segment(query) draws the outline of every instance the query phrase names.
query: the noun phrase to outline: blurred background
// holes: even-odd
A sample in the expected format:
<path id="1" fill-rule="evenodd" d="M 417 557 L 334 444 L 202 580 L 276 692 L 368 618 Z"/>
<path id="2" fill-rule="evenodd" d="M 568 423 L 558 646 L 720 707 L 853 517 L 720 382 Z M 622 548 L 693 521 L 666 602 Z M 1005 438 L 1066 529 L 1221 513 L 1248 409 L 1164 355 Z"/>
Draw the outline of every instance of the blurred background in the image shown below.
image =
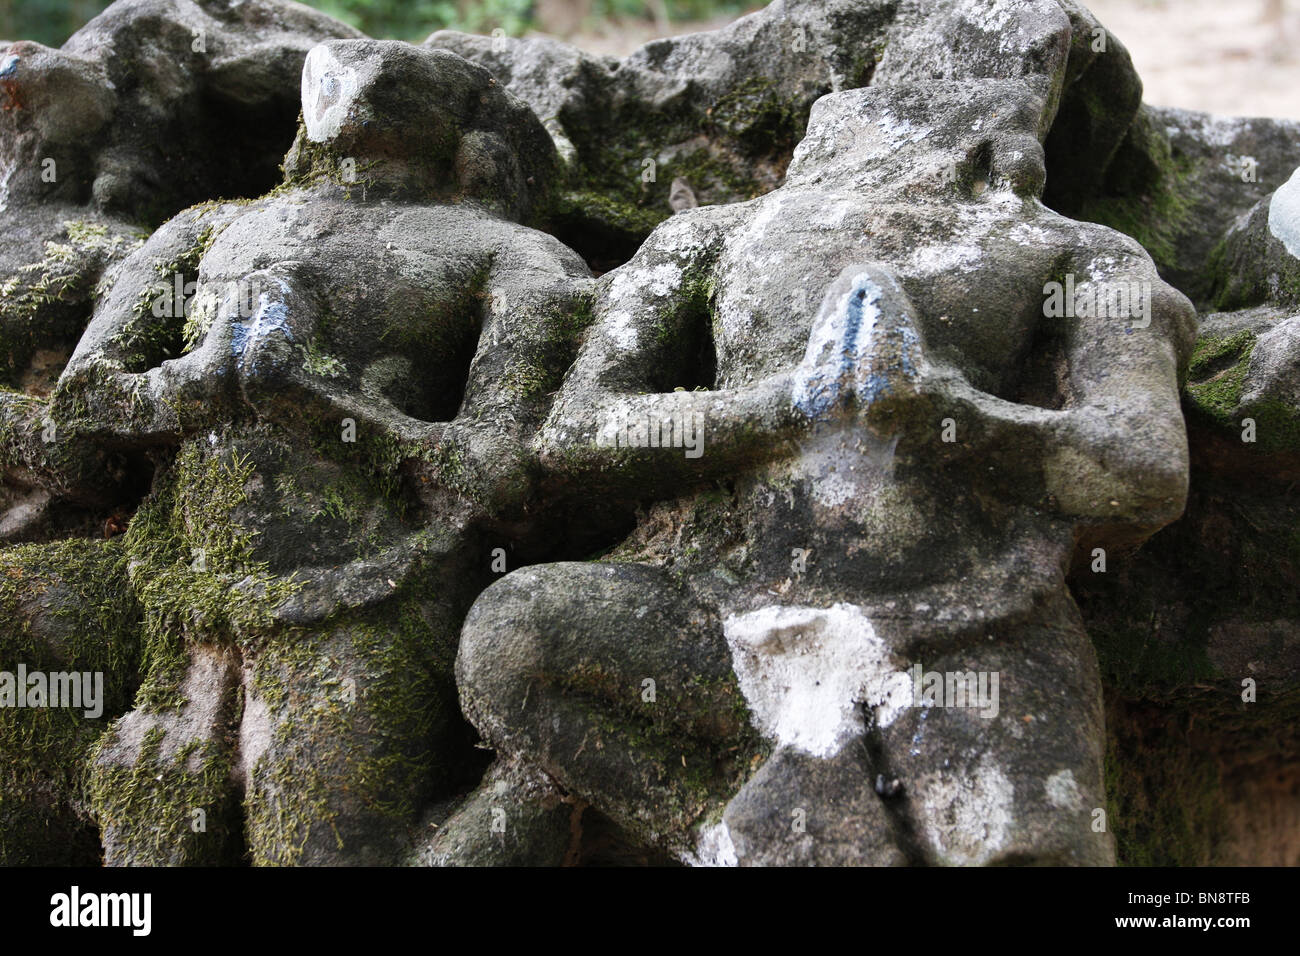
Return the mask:
<path id="1" fill-rule="evenodd" d="M 1300 118 L 1300 0 L 1083 0 L 1099 19 L 1129 48 L 1145 86 L 1147 103 L 1231 114 Z M 453 28 L 482 34 L 499 28 L 516 37 L 534 32 L 556 35 L 592 52 L 621 55 L 656 37 L 716 27 L 765 4 L 736 0 L 311 0 L 310 4 L 348 22 L 371 36 L 419 41 L 438 28 Z M 106 6 L 109 0 L 0 0 L 0 40 L 32 39 L 54 47 Z"/>

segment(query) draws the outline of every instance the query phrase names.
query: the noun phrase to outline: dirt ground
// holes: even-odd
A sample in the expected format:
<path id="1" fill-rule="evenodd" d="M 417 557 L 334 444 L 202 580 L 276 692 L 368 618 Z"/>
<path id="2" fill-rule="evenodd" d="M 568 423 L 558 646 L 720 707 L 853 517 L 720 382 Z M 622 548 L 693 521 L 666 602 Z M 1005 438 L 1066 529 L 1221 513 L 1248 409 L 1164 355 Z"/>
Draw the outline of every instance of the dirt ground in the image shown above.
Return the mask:
<path id="1" fill-rule="evenodd" d="M 1176 106 L 1224 114 L 1284 117 L 1300 120 L 1300 0 L 1084 0 L 1102 23 L 1128 48 L 1145 85 L 1145 100 L 1155 105 Z M 547 0 L 541 0 L 543 19 L 552 31 L 593 52 L 622 56 L 650 38 L 721 26 L 727 18 L 709 23 L 579 23 L 575 16 L 565 17 L 561 9 L 573 4 L 554 0 L 550 17 L 546 17 Z"/>
<path id="2" fill-rule="evenodd" d="M 1224 114 L 1269 116 L 1300 119 L 1300 0 L 1084 0 L 1097 17 L 1129 49 L 1145 87 L 1144 100 L 1155 105 L 1183 107 Z"/>

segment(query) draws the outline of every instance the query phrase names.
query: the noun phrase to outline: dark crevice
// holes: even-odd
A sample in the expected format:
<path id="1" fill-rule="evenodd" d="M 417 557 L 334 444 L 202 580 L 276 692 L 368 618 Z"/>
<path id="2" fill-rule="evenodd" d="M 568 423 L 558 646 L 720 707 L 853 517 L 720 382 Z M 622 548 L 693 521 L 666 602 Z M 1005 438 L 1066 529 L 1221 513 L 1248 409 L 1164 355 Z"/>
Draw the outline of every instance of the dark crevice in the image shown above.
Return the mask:
<path id="1" fill-rule="evenodd" d="M 891 827 L 894 842 L 911 866 L 925 866 L 929 863 L 923 851 L 910 810 L 911 795 L 906 788 L 906 783 L 899 778 L 892 767 L 872 711 L 864 705 L 864 717 L 869 731 L 859 739 L 868 777 L 866 783 L 880 799 Z"/>
<path id="2" fill-rule="evenodd" d="M 635 506 L 594 497 L 578 501 L 570 501 L 566 513 L 557 515 L 525 536 L 511 535 L 504 528 L 499 536 L 488 535 L 488 548 L 503 547 L 506 553 L 505 562 L 507 572 L 530 565 L 566 561 L 586 561 L 601 558 L 623 542 L 638 526 L 638 515 Z M 494 537 L 502 543 L 491 543 Z"/>
<path id="3" fill-rule="evenodd" d="M 1073 398 L 1070 382 L 1070 371 L 1064 338 L 1054 330 L 1039 325 L 1034 334 L 1026 354 L 1018 364 L 1019 375 L 1013 387 L 997 397 L 1016 403 L 1052 410 L 1060 410 L 1069 406 Z"/>
<path id="4" fill-rule="evenodd" d="M 992 175 L 993 155 L 991 142 L 986 141 L 979 144 L 967 157 L 958 173 L 958 179 L 963 193 L 969 198 L 977 197 L 986 191 L 990 184 Z"/>
<path id="5" fill-rule="evenodd" d="M 0 478 L 0 516 L 9 513 L 4 533 L 0 538 L 0 546 L 21 543 L 47 543 L 70 538 L 112 538 L 124 533 L 134 514 L 150 491 L 155 469 L 154 462 L 142 453 L 115 452 L 107 455 L 102 463 L 113 484 L 109 491 L 98 490 L 81 494 L 75 489 L 63 495 L 53 494 L 38 487 Z M 25 509 L 26 515 L 20 515 L 11 509 Z"/>
<path id="6" fill-rule="evenodd" d="M 458 416 L 465 397 L 472 365 L 478 349 L 481 322 L 476 318 L 467 317 L 449 328 L 435 348 L 406 353 L 413 364 L 413 374 L 396 375 L 382 393 L 403 414 L 424 422 L 450 422 Z"/>
<path id="7" fill-rule="evenodd" d="M 494 760 L 494 751 L 479 746 L 482 738 L 477 729 L 459 713 L 440 741 L 439 753 L 439 778 L 432 794 L 424 798 L 422 804 L 427 805 L 443 801 L 461 794 L 468 794 L 477 788 Z M 454 686 L 448 689 L 455 695 Z"/>
<path id="8" fill-rule="evenodd" d="M 588 805 L 582 811 L 576 851 L 568 862 L 572 865 L 587 867 L 672 867 L 682 865 L 659 849 L 647 846 L 643 842 L 628 835 L 626 831 L 608 817 Z"/>
<path id="9" fill-rule="evenodd" d="M 254 198 L 264 195 L 279 184 L 282 176 L 279 162 L 292 145 L 297 127 L 297 117 L 300 105 L 297 97 L 282 97 L 273 102 L 254 104 L 240 102 L 209 92 L 203 97 L 200 114 L 208 118 L 212 129 L 219 130 L 212 139 L 221 145 L 210 168 L 215 177 L 200 184 L 198 201 L 214 198 Z"/>
<path id="10" fill-rule="evenodd" d="M 676 314 L 655 328 L 659 355 L 650 363 L 655 373 L 648 383 L 650 390 L 664 393 L 680 390 L 714 389 L 717 378 L 717 361 L 712 329 L 712 316 L 707 293 L 700 292 L 686 300 Z"/>
<path id="11" fill-rule="evenodd" d="M 549 232 L 581 256 L 595 275 L 599 276 L 627 262 L 635 255 L 646 236 L 645 232 L 619 228 L 594 216 L 585 216 L 573 211 L 556 217 L 550 225 Z"/>

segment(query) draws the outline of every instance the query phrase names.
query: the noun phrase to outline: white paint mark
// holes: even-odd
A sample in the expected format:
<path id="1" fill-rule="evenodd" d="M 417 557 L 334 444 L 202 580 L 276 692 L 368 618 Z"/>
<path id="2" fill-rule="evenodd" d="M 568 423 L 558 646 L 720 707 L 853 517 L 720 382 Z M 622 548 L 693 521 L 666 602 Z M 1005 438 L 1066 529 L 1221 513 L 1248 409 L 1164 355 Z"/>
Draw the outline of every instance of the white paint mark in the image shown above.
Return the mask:
<path id="1" fill-rule="evenodd" d="M 301 91 L 305 126 L 308 138 L 315 142 L 324 142 L 336 136 L 349 115 L 350 107 L 359 84 L 356 71 L 341 64 L 326 45 L 321 44 L 309 51 L 304 64 L 301 82 Z"/>
<path id="2" fill-rule="evenodd" d="M 1048 777 L 1044 784 L 1046 796 L 1051 805 L 1057 808 L 1077 811 L 1081 809 L 1083 804 L 1082 796 L 1071 770 L 1065 769 L 1055 773 Z"/>
<path id="3" fill-rule="evenodd" d="M 738 856 L 731 837 L 728 826 L 724 821 L 713 825 L 707 825 L 701 828 L 697 838 L 695 854 L 685 854 L 682 859 L 687 865 L 706 867 L 735 867 L 739 865 Z"/>
<path id="4" fill-rule="evenodd" d="M 770 606 L 724 619 L 724 633 L 732 653 L 733 667 L 758 729 L 770 738 L 815 756 L 832 757 L 851 739 L 865 730 L 860 703 L 873 708 L 879 725 L 888 726 L 911 701 L 911 681 L 904 669 L 897 668 L 888 648 L 860 607 L 840 602 L 829 608 Z"/>
<path id="5" fill-rule="evenodd" d="M 961 865 L 979 865 L 996 856 L 1005 845 L 1012 823 L 1011 811 L 1014 795 L 1014 785 L 991 757 L 985 753 L 973 774 L 938 773 L 927 775 L 920 780 L 916 791 L 922 800 L 920 812 L 929 843 L 946 863 Z"/>

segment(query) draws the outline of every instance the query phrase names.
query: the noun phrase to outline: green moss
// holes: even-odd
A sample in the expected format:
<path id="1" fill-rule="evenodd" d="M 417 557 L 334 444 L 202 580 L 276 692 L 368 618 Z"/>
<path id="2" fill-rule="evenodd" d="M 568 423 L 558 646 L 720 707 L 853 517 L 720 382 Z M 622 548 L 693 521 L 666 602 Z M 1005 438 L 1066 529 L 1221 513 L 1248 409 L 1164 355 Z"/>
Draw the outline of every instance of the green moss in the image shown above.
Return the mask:
<path id="1" fill-rule="evenodd" d="M 137 512 L 124 539 L 132 561 L 131 578 L 145 609 L 144 649 L 147 678 L 136 703 L 152 711 L 181 705 L 178 688 L 185 660 L 185 640 L 225 641 L 269 627 L 273 609 L 301 586 L 271 574 L 265 562 L 254 560 L 253 533 L 234 514 L 247 498 L 246 486 L 254 469 L 233 443 L 212 450 L 200 439 L 185 445 L 158 489 Z"/>
<path id="2" fill-rule="evenodd" d="M 319 339 L 313 338 L 307 345 L 300 348 L 304 360 L 302 366 L 303 371 L 315 375 L 328 378 L 335 378 L 347 372 L 345 363 L 340 359 L 334 356 L 326 354 L 324 347 Z"/>
<path id="3" fill-rule="evenodd" d="M 468 366 L 476 348 L 491 265 L 485 262 L 456 284 L 453 295 L 447 295 L 445 291 L 429 291 L 424 297 L 419 319 L 415 321 L 394 321 L 381 332 L 380 339 L 413 359 L 425 356 L 445 362 L 448 356 L 464 357 L 464 368 Z"/>
<path id="4" fill-rule="evenodd" d="M 660 392 L 691 389 L 696 390 L 711 388 L 716 373 L 713 346 L 716 331 L 713 304 L 714 280 L 711 269 L 703 265 L 689 269 L 683 274 L 672 308 L 660 313 L 653 329 L 652 367 L 662 370 L 662 377 L 652 385 Z M 699 380 L 702 376 L 708 378 L 707 384 Z"/>
<path id="5" fill-rule="evenodd" d="M 223 212 L 232 206 L 239 207 L 245 207 L 260 201 L 256 198 L 243 197 L 237 198 L 207 200 L 196 204 L 188 208 L 184 213 L 192 213 L 197 219 Z"/>
<path id="6" fill-rule="evenodd" d="M 285 163 L 281 165 L 282 182 L 267 195 L 273 197 L 323 185 L 331 185 L 342 189 L 344 199 L 351 199 L 355 188 L 363 196 L 375 183 L 365 173 L 378 164 L 376 160 L 359 163 L 352 158 L 339 156 L 329 144 L 313 142 L 307 134 L 304 121 L 300 112 L 296 137 Z"/>
<path id="7" fill-rule="evenodd" d="M 1259 450 L 1266 454 L 1295 453 L 1300 451 L 1300 408 L 1288 402 L 1274 400 L 1253 405 L 1247 410 L 1256 423 L 1256 443 Z"/>
<path id="8" fill-rule="evenodd" d="M 422 447 L 405 443 L 391 435 L 358 422 L 354 442 L 341 441 L 338 420 L 311 414 L 299 406 L 284 408 L 285 415 L 278 416 L 287 433 L 305 435 L 306 442 L 304 467 L 310 467 L 314 457 L 342 466 L 348 471 L 346 493 L 364 501 L 379 497 L 398 519 L 405 519 L 412 505 L 403 471 L 403 464 L 413 458 L 427 457 L 430 453 Z M 305 473 L 299 483 L 305 498 L 318 493 L 319 480 Z"/>
<path id="9" fill-rule="evenodd" d="M 1276 400 L 1256 403 L 1247 407 L 1242 407 L 1242 394 L 1256 338 L 1255 332 L 1244 330 L 1227 336 L 1205 336 L 1198 341 L 1190 364 L 1185 392 L 1188 415 L 1196 423 L 1237 434 L 1242 431 L 1244 418 L 1254 418 L 1256 435 L 1254 449 L 1265 454 L 1300 452 L 1300 410 L 1289 403 Z"/>
<path id="10" fill-rule="evenodd" d="M 596 221 L 625 233 L 643 237 L 647 235 L 661 222 L 668 218 L 671 212 L 666 202 L 647 208 L 624 199 L 615 194 L 586 189 L 567 190 L 557 198 L 553 213 L 556 220 L 580 222 Z"/>
<path id="11" fill-rule="evenodd" d="M 1252 331 L 1242 331 L 1229 336 L 1216 337 L 1206 336 L 1198 340 L 1189 366 L 1186 393 L 1196 411 L 1218 425 L 1231 428 L 1240 426 L 1233 418 L 1240 405 L 1242 389 L 1256 337 Z"/>
<path id="12" fill-rule="evenodd" d="M 460 727 L 452 669 L 455 652 L 455 607 L 432 612 L 420 595 L 426 584 L 401 589 L 384 608 L 346 616 L 321 628 L 290 630 L 256 657 L 252 684 L 275 726 L 270 751 L 252 771 L 246 803 L 249 839 L 254 864 L 291 865 L 312 860 L 322 841 L 330 851 L 345 850 L 359 828 L 371 830 L 374 843 L 386 842 L 415 822 L 422 805 L 453 773 Z"/>
<path id="13" fill-rule="evenodd" d="M 191 865 L 229 861 L 231 847 L 237 843 L 239 817 L 231 780 L 231 750 L 215 741 L 190 741 L 169 754 L 162 753 L 166 735 L 157 725 L 146 732 L 136 761 L 130 766 L 115 766 L 98 759 L 88 787 L 90 803 L 101 826 L 111 830 L 119 853 L 132 863 L 150 865 Z"/>
<path id="14" fill-rule="evenodd" d="M 1213 311 L 1228 312 L 1256 307 L 1268 303 L 1288 311 L 1300 305 L 1300 263 L 1288 255 L 1283 247 L 1266 227 L 1267 210 L 1257 209 L 1244 226 L 1235 227 L 1216 244 L 1208 256 L 1204 271 L 1208 279 L 1207 299 Z"/>
<path id="15" fill-rule="evenodd" d="M 556 234 L 586 238 L 598 235 L 615 247 L 634 249 L 657 225 L 672 214 L 667 198 L 672 180 L 683 178 L 705 202 L 734 202 L 757 197 L 779 184 L 795 143 L 803 135 L 809 102 L 785 97 L 773 81 L 758 76 L 746 78 L 713 103 L 685 100 L 653 106 L 629 101 L 614 113 L 565 116 L 565 131 L 577 148 L 576 160 L 568 168 L 548 217 Z M 655 161 L 653 180 L 644 179 L 647 158 Z M 592 254 L 601 259 L 608 250 L 593 247 Z"/>
<path id="16" fill-rule="evenodd" d="M 192 281 L 197 282 L 202 260 L 217 237 L 224 228 L 224 224 L 216 224 L 198 230 L 191 244 L 178 252 L 169 260 L 155 260 L 153 269 L 159 281 L 140 289 L 130 316 L 115 337 L 115 343 L 125 353 L 124 368 L 130 372 L 144 372 L 168 359 L 177 357 L 196 346 L 208 329 L 203 323 L 212 317 L 191 309 L 193 298 L 175 302 L 175 277 L 179 276 L 182 284 Z M 167 298 L 172 315 L 166 317 L 154 316 L 154 307 L 161 297 Z M 196 218 L 195 227 L 202 216 L 201 212 Z"/>
<path id="17" fill-rule="evenodd" d="M 1157 173 L 1139 194 L 1093 198 L 1084 203 L 1078 218 L 1107 225 L 1128 235 L 1139 242 L 1162 270 L 1182 268 L 1178 256 L 1182 241 L 1193 225 L 1191 215 L 1195 206 L 1195 192 L 1191 184 L 1195 166 L 1190 158 L 1173 156 L 1166 136 L 1147 136 L 1149 159 L 1156 167 Z"/>
<path id="18" fill-rule="evenodd" d="M 443 773 L 444 739 L 459 722 L 452 671 L 457 623 L 469 600 L 418 568 L 379 608 L 341 614 L 319 625 L 294 627 L 270 620 L 270 611 L 297 586 L 272 576 L 248 527 L 251 515 L 298 515 L 309 502 L 318 520 L 360 527 L 376 492 L 352 470 L 320 466 L 268 426 L 246 426 L 211 443 L 204 439 L 186 444 L 127 532 L 134 578 L 145 602 L 149 676 L 136 702 L 148 712 L 181 705 L 180 682 L 190 644 L 232 641 L 252 668 L 254 690 L 273 726 L 271 746 L 251 775 L 246 801 L 253 860 L 259 863 L 289 863 L 314 860 L 322 838 L 337 849 L 412 825 Z M 187 778 L 179 761 L 147 754 L 129 768 L 105 769 L 97 786 L 104 819 L 131 823 L 159 813 L 165 831 L 153 844 L 132 850 L 146 855 L 167 852 L 194 806 L 211 805 L 209 820 L 229 809 L 221 800 L 221 753 L 206 748 L 189 759 Z M 186 837 L 185 859 L 211 858 L 219 847 Z M 356 703 L 347 702 L 343 682 L 353 683 Z M 250 501 L 248 488 L 269 485 Z M 199 794 L 182 804 L 177 800 L 188 791 Z M 149 785 L 146 769 L 162 782 Z M 303 469 L 280 468 L 295 460 Z"/>
<path id="19" fill-rule="evenodd" d="M 547 313 L 538 319 L 539 328 L 533 330 L 530 340 L 533 344 L 515 358 L 518 363 L 505 377 L 506 385 L 523 399 L 537 398 L 551 394 L 559 389 L 567 372 L 575 361 L 586 331 L 594 320 L 591 301 L 583 298 L 574 309 Z"/>
<path id="20" fill-rule="evenodd" d="M 144 239 L 119 233 L 111 233 L 106 225 L 75 220 L 63 221 L 61 235 L 67 242 L 52 240 L 45 242 L 43 259 L 20 267 L 0 284 L 0 378 L 13 382 L 34 351 L 63 336 L 71 337 L 80 332 L 89 311 L 89 305 L 101 292 L 97 282 L 109 263 L 139 247 Z"/>
<path id="21" fill-rule="evenodd" d="M 98 845 L 82 794 L 80 772 L 86 757 L 113 717 L 127 709 L 138 681 L 140 609 L 126 581 L 126 553 L 120 541 L 73 540 L 0 549 L 0 621 L 0 669 L 13 673 L 21 662 L 31 672 L 87 672 L 103 674 L 103 715 L 88 719 L 82 708 L 0 708 L 0 865 L 97 863 Z"/>
<path id="22" fill-rule="evenodd" d="M 576 111 L 558 118 L 563 134 L 575 147 L 541 217 L 541 225 L 581 253 L 597 271 L 606 271 L 630 257 L 655 227 L 673 214 L 668 198 L 673 180 L 683 179 L 703 205 L 743 201 L 765 193 L 781 184 L 794 145 L 803 134 L 809 106 L 816 97 L 805 92 L 786 97 L 772 80 L 749 76 L 714 101 L 683 96 L 652 105 L 633 98 L 621 100 L 609 110 Z"/>
<path id="23" fill-rule="evenodd" d="M 359 470 L 350 466 L 330 467 L 318 462 L 299 478 L 287 469 L 293 466 L 286 454 L 277 464 L 282 470 L 273 475 L 280 501 L 279 514 L 290 521 L 300 521 L 305 517 L 307 524 L 323 526 L 323 532 L 342 542 L 355 559 L 364 559 L 378 553 L 391 534 L 391 527 L 385 527 L 385 519 L 393 517 L 393 511 L 385 506 L 382 492 Z"/>
<path id="24" fill-rule="evenodd" d="M 709 114 L 710 124 L 718 132 L 740 143 L 750 152 L 792 150 L 802 133 L 805 120 L 803 111 L 783 98 L 772 80 L 759 76 L 750 76 L 735 86 L 715 103 Z"/>
<path id="25" fill-rule="evenodd" d="M 350 523 L 359 522 L 361 515 L 361 506 L 356 497 L 350 493 L 353 489 L 346 484 L 340 483 L 327 488 L 321 498 L 321 507 L 312 517 L 312 521 L 318 518 L 334 518 Z"/>
<path id="26" fill-rule="evenodd" d="M 467 465 L 456 442 L 450 439 L 443 439 L 429 454 L 429 459 L 434 468 L 434 474 L 442 485 L 470 499 L 475 499 L 478 495 Z"/>
<path id="27" fill-rule="evenodd" d="M 41 455 L 33 440 L 33 432 L 39 432 L 38 426 L 48 407 L 41 399 L 18 392 L 7 390 L 0 397 L 0 465 L 11 467 L 36 464 Z"/>

